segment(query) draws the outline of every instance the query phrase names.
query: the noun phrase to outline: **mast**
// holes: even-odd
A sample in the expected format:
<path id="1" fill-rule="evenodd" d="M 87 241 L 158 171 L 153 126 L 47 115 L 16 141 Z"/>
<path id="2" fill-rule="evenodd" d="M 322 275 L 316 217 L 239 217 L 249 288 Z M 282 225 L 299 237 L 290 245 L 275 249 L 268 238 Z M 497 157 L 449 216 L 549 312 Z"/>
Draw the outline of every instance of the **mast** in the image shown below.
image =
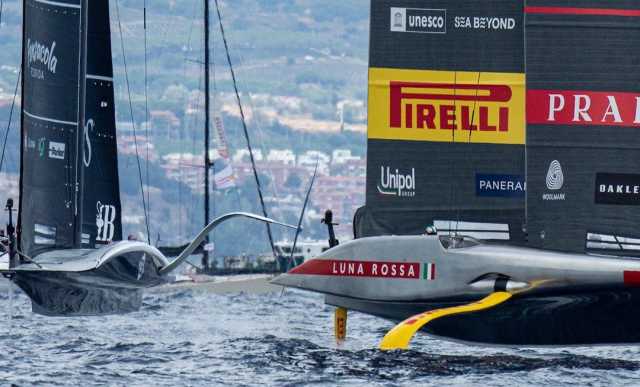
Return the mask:
<path id="1" fill-rule="evenodd" d="M 76 154 L 75 201 L 75 226 L 73 244 L 73 248 L 82 248 L 83 212 L 83 189 L 84 174 L 83 153 L 84 145 L 83 145 L 85 130 L 89 130 L 85 127 L 86 115 L 86 83 L 87 65 L 88 13 L 88 0 L 80 0 L 81 11 L 80 16 L 80 23 L 79 46 L 80 50 L 79 61 L 79 75 L 78 80 L 79 84 L 78 103 L 78 118 L 76 130 Z"/>
<path id="2" fill-rule="evenodd" d="M 19 174 L 19 195 L 18 208 L 17 225 L 15 232 L 17 239 L 17 248 L 23 250 L 21 235 L 22 233 L 22 216 L 21 216 L 23 209 L 23 181 L 25 152 L 25 131 L 24 108 L 25 84 L 24 86 L 25 62 L 26 54 L 28 50 L 26 42 L 26 14 L 27 0 L 22 0 L 22 32 L 21 43 L 22 47 L 21 52 L 21 78 L 19 79 L 20 85 L 20 152 L 19 157 L 20 161 Z"/>
<path id="3" fill-rule="evenodd" d="M 204 0 L 204 53 L 205 101 L 204 146 L 205 150 L 204 155 L 204 227 L 208 226 L 210 219 L 210 188 L 209 171 L 211 167 L 211 162 L 209 153 L 210 133 L 210 71 L 209 34 L 210 30 L 209 25 L 209 0 Z M 204 270 L 207 271 L 209 266 L 209 253 L 206 248 L 203 253 L 202 264 Z M 205 244 L 209 243 L 208 235 L 205 239 Z"/>

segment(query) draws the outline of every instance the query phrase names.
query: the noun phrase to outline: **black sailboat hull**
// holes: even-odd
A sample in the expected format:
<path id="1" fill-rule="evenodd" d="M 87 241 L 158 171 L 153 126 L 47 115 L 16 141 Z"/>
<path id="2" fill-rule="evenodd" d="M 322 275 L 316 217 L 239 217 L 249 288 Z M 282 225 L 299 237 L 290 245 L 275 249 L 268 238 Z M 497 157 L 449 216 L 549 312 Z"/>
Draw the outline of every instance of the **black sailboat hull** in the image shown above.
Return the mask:
<path id="1" fill-rule="evenodd" d="M 91 284 L 78 280 L 77 273 L 40 272 L 36 274 L 18 274 L 13 281 L 28 295 L 32 302 L 32 309 L 34 313 L 49 316 L 80 316 L 130 313 L 136 311 L 141 307 L 142 297 L 142 288 L 128 286 L 124 283 L 119 286 L 112 284 L 100 285 L 100 276 L 93 273 L 81 273 L 84 278 L 94 277 L 95 283 Z"/>
<path id="2" fill-rule="evenodd" d="M 421 332 L 462 342 L 515 346 L 549 346 L 617 344 L 640 343 L 640 289 L 620 289 L 618 290 L 550 296 L 522 297 L 515 297 L 508 302 L 484 311 L 447 317 L 435 320 L 425 326 Z M 326 295 L 326 303 L 385 318 L 398 322 L 417 314 L 427 311 L 467 303 L 401 302 L 380 302 Z"/>
<path id="3" fill-rule="evenodd" d="M 167 276 L 160 273 L 160 269 L 168 264 L 162 255 L 152 247 L 140 242 L 121 242 L 96 250 L 70 250 L 49 252 L 35 259 L 35 263 L 24 264 L 12 270 L 7 270 L 13 280 L 31 299 L 34 313 L 50 316 L 79 316 L 129 313 L 138 310 L 141 306 L 143 289 L 167 283 Z"/>

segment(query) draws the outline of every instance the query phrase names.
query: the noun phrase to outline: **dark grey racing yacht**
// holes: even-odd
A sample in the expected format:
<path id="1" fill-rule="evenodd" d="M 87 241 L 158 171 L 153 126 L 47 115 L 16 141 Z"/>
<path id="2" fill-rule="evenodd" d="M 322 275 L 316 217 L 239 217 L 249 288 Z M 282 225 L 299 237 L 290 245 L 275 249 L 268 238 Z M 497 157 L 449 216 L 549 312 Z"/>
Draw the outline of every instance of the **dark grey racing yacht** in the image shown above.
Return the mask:
<path id="1" fill-rule="evenodd" d="M 270 223 L 278 223 L 268 218 L 246 213 L 233 213 L 221 216 L 209 223 L 175 260 L 170 261 L 156 248 L 140 241 L 122 241 L 121 208 L 118 173 L 109 8 L 109 0 L 25 0 L 24 5 L 23 39 L 20 198 L 17 229 L 12 222 L 13 201 L 6 204 L 10 217 L 7 237 L 0 246 L 0 272 L 19 286 L 31 299 L 34 312 L 46 315 L 63 316 L 110 314 L 135 311 L 141 306 L 142 290 L 168 282 L 168 274 L 182 263 L 203 242 L 210 231 L 226 219 L 244 217 Z"/>

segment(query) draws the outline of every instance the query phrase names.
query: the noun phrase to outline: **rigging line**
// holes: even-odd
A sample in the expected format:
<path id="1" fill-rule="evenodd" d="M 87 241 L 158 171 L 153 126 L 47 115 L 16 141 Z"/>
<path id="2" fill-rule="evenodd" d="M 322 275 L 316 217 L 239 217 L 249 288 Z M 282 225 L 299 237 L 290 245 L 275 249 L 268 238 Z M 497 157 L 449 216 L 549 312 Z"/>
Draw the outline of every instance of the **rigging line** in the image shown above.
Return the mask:
<path id="1" fill-rule="evenodd" d="M 17 94 L 20 83 L 21 75 L 22 73 L 20 68 L 18 75 L 14 92 L 14 94 L 10 110 L 8 123 L 7 126 L 4 138 L 1 156 L 0 157 L 0 171 L 1 173 L 4 162 L 5 155 L 6 145 L 8 141 L 8 135 L 10 131 L 15 104 Z"/>
<path id="2" fill-rule="evenodd" d="M 265 157 L 268 153 L 264 143 L 265 133 L 260 122 L 260 115 L 253 102 L 252 96 L 250 92 L 247 92 L 248 96 L 248 102 L 251 114 L 256 127 L 257 137 L 259 142 L 258 147 Z M 272 194 L 276 199 L 279 197 L 279 193 L 277 184 L 275 184 L 270 186 L 273 190 Z M 273 182 L 275 180 L 273 170 L 268 166 L 266 166 L 266 172 Z M 242 54 L 237 55 L 240 66 L 244 65 Z M 288 135 L 288 130 L 287 135 L 288 143 L 291 144 Z M 243 82 L 239 80 L 239 84 L 243 85 Z"/>
<path id="3" fill-rule="evenodd" d="M 121 48 L 123 59 L 123 63 L 125 74 L 125 78 L 127 90 L 131 121 L 133 131 L 134 145 L 141 192 L 147 237 L 148 244 L 151 244 L 151 236 L 149 226 L 146 200 L 143 182 L 143 177 L 139 154 L 136 130 L 130 87 L 127 66 L 122 27 L 119 10 L 119 1 L 115 0 L 115 4 L 120 38 Z"/>
<path id="4" fill-rule="evenodd" d="M 317 174 L 319 162 L 319 156 L 316 160 L 316 164 L 315 166 L 313 175 L 310 181 L 309 185 L 303 204 L 300 216 L 298 222 L 294 239 L 294 241 L 289 259 L 290 267 L 294 267 L 295 265 L 294 255 L 298 240 L 299 235 L 301 231 L 301 228 L 305 213 Z"/>
<path id="5" fill-rule="evenodd" d="M 186 132 L 192 133 L 192 128 L 197 126 L 198 115 L 185 114 L 184 124 L 178 130 L 178 145 L 180 164 L 184 159 Z M 191 13 L 189 32 L 186 43 L 186 50 L 184 54 L 182 68 L 182 79 L 187 79 L 187 66 L 189 62 L 202 63 L 202 61 L 192 61 L 187 58 L 193 47 L 192 43 L 193 31 L 196 20 L 197 2 L 194 1 Z M 176 190 L 177 196 L 177 207 L 179 214 L 192 212 L 196 213 L 192 206 L 188 208 L 184 203 L 194 203 L 194 200 L 182 201 L 183 193 L 183 187 L 186 183 L 185 172 L 181 167 L 176 177 L 179 183 Z M 188 215 L 183 222 L 183 217 L 179 215 L 178 219 L 177 232 L 178 238 L 187 238 L 187 223 Z M 194 99 L 192 108 L 192 99 L 189 92 L 184 95 L 184 109 L 185 113 L 191 109 L 198 109 L 199 104 L 198 100 Z M 201 90 L 202 73 L 198 72 L 198 90 Z M 193 145 L 192 149 L 196 148 Z"/>
<path id="6" fill-rule="evenodd" d="M 4 6 L 4 0 L 0 0 L 0 27 L 2 24 L 2 18 Z"/>
<path id="7" fill-rule="evenodd" d="M 217 116 L 217 89 L 215 59 L 216 50 L 215 49 L 215 34 L 209 47 L 210 51 L 210 58 L 208 72 L 213 79 L 213 95 L 211 108 L 214 113 L 213 115 L 215 131 L 214 132 L 214 137 L 218 153 L 222 146 L 220 135 L 218 128 L 217 119 L 221 120 L 220 125 L 225 126 L 222 122 L 222 115 Z M 212 165 L 213 187 L 212 199 L 210 204 L 211 206 L 212 218 L 216 219 L 216 208 L 218 192 L 215 177 L 215 160 Z M 215 228 L 211 234 L 211 240 L 215 247 L 216 239 L 216 232 Z M 227 149 L 227 157 L 228 155 L 228 144 L 223 144 Z M 215 262 L 215 251 L 214 249 L 213 259 Z M 230 164 L 230 158 L 225 161 Z"/>
<path id="8" fill-rule="evenodd" d="M 144 0 L 143 5 L 143 17 L 144 39 L 144 82 L 145 104 L 145 133 L 146 141 L 145 145 L 146 149 L 146 158 L 145 163 L 147 194 L 147 209 L 150 214 L 151 211 L 150 188 L 150 169 L 149 171 L 150 150 L 149 121 L 148 91 L 148 47 L 147 40 L 148 42 L 147 31 L 147 0 Z M 148 226 L 149 239 L 150 237 L 150 226 Z"/>
<path id="9" fill-rule="evenodd" d="M 257 171 L 249 136 L 238 88 L 234 70 L 230 56 L 229 49 L 224 29 L 218 0 L 214 0 L 218 17 L 219 24 L 221 35 L 224 45 L 227 59 L 229 66 L 237 102 L 240 112 L 242 125 L 245 138 L 247 145 L 255 179 L 263 215 L 268 218 L 268 215 L 265 204 L 260 181 Z M 273 235 L 269 223 L 266 223 L 267 231 L 271 248 L 274 255 L 276 257 L 276 252 L 274 244 Z"/>
<path id="10" fill-rule="evenodd" d="M 624 250 L 624 248 L 620 241 L 619 241 L 618 237 L 614 235 L 615 236 L 613 236 L 620 249 L 620 250 Z"/>
<path id="11" fill-rule="evenodd" d="M 449 235 L 452 235 L 452 220 L 451 213 L 453 212 L 455 204 L 455 189 L 453 184 L 454 178 L 454 164 L 453 161 L 450 165 L 450 182 L 449 187 L 450 191 L 450 195 L 449 224 L 448 229 Z M 452 146 L 455 146 L 455 127 L 457 127 L 457 116 L 458 118 L 457 109 L 457 71 L 454 71 L 454 98 L 453 96 L 454 104 L 454 124 L 451 131 L 451 142 Z"/>
<path id="12" fill-rule="evenodd" d="M 479 71 L 477 77 L 475 95 L 472 113 L 470 123 L 468 138 L 467 145 L 471 144 L 471 137 L 473 130 L 472 130 L 475 118 L 477 103 L 479 87 L 481 72 Z M 460 221 L 460 208 L 458 205 L 457 209 L 456 224 L 456 234 L 457 234 Z M 467 160 L 467 156 L 469 145 L 465 149 L 463 160 Z M 473 161 L 472 164 L 473 166 Z"/>

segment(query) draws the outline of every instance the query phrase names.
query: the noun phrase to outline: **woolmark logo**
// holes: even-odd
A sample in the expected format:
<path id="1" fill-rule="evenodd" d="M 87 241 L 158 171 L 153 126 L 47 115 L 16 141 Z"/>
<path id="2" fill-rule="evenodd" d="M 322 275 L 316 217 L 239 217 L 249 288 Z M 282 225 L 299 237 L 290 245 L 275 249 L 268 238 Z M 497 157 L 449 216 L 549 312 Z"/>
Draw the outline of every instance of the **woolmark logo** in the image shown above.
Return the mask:
<path id="1" fill-rule="evenodd" d="M 554 191 L 558 191 L 562 189 L 564 182 L 564 176 L 562 168 L 560 162 L 557 160 L 553 160 L 550 164 L 547 172 L 546 179 L 546 185 L 548 190 Z M 555 192 L 553 193 L 547 193 L 543 194 L 543 200 L 550 201 L 565 200 L 565 193 L 560 193 Z"/>
<path id="2" fill-rule="evenodd" d="M 548 170 L 546 178 L 546 185 L 549 190 L 559 190 L 563 187 L 564 178 L 562 168 L 560 162 L 557 160 L 553 160 L 550 164 Z"/>
<path id="3" fill-rule="evenodd" d="M 404 127 L 408 129 L 455 130 L 490 132 L 509 132 L 509 108 L 507 104 L 512 98 L 512 89 L 506 85 L 449 84 L 442 83 L 404 82 L 390 81 L 390 128 L 403 128 L 403 112 L 404 114 Z M 496 107 L 496 103 L 500 103 L 505 105 Z"/>
<path id="4" fill-rule="evenodd" d="M 390 7 L 390 30 L 394 32 L 429 33 L 446 34 L 446 9 L 426 9 L 406 8 Z"/>
<path id="5" fill-rule="evenodd" d="M 393 170 L 389 167 L 381 166 L 381 174 L 380 181 L 377 187 L 380 194 L 393 196 L 406 197 L 414 197 L 416 188 L 415 169 L 412 167 L 410 173 L 406 174 L 400 173 L 398 169 Z"/>
<path id="6" fill-rule="evenodd" d="M 55 75 L 58 60 L 54 53 L 56 45 L 56 40 L 49 46 L 43 44 L 38 41 L 33 41 L 28 38 L 27 46 L 28 48 L 27 57 L 29 65 L 36 64 L 40 64 L 44 65 L 45 69 Z M 33 77 L 44 78 L 43 72 L 39 69 L 31 68 Z"/>
<path id="7" fill-rule="evenodd" d="M 66 144 L 64 143 L 50 141 L 49 144 L 49 158 L 54 159 L 64 160 L 65 158 L 65 154 Z"/>

